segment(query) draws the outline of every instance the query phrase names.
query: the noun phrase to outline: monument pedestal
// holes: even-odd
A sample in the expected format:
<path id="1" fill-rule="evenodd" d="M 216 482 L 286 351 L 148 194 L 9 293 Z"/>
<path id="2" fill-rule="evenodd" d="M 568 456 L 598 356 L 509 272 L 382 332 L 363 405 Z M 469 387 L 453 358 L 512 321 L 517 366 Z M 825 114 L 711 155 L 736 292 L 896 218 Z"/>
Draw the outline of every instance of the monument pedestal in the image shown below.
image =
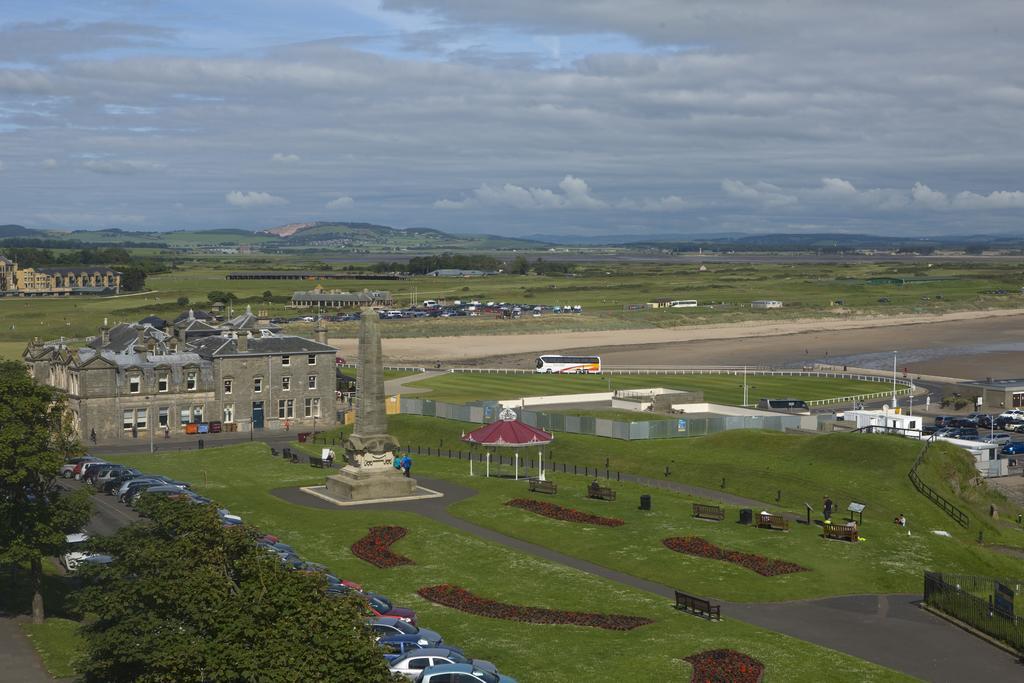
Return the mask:
<path id="1" fill-rule="evenodd" d="M 369 501 L 388 498 L 407 498 L 417 495 L 416 479 L 405 476 L 390 464 L 394 458 L 389 452 L 378 454 L 353 454 L 349 456 L 349 464 L 344 466 L 338 474 L 333 474 L 327 478 L 327 491 L 328 495 L 341 501 Z"/>

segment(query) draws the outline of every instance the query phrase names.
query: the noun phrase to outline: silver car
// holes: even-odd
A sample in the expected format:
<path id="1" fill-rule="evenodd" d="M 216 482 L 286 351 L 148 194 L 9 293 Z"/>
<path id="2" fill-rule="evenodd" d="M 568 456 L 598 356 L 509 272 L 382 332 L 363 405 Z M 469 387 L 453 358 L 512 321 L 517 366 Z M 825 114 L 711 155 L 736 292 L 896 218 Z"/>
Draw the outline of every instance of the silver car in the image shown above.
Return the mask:
<path id="1" fill-rule="evenodd" d="M 391 662 L 390 667 L 391 672 L 400 674 L 411 680 L 416 680 L 426 668 L 446 664 L 471 664 L 474 668 L 497 674 L 497 668 L 490 662 L 483 660 L 471 660 L 465 657 L 461 652 L 448 648 L 427 648 L 410 651 Z"/>

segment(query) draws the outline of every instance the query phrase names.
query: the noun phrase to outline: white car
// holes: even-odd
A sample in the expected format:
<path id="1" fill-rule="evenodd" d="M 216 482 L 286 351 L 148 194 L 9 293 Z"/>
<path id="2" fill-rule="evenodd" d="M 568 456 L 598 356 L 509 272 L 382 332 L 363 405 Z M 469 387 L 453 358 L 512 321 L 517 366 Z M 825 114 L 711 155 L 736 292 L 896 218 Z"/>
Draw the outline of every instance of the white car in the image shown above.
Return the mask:
<path id="1" fill-rule="evenodd" d="M 74 572 L 79 562 L 91 556 L 91 554 L 83 550 L 84 544 L 89 540 L 89 536 L 85 533 L 67 534 L 66 541 L 69 547 L 68 551 L 59 557 L 61 565 L 69 572 Z"/>
<path id="2" fill-rule="evenodd" d="M 497 668 L 490 662 L 483 660 L 470 660 L 457 650 L 441 647 L 443 648 L 423 648 L 409 651 L 395 659 L 388 665 L 392 673 L 397 673 L 411 680 L 416 680 L 428 667 L 448 664 L 470 664 L 477 669 L 487 671 L 493 674 L 497 674 Z"/>
<path id="3" fill-rule="evenodd" d="M 1012 408 L 1005 411 L 998 416 L 1000 418 L 1007 418 L 1019 420 L 1024 420 L 1024 409 Z"/>

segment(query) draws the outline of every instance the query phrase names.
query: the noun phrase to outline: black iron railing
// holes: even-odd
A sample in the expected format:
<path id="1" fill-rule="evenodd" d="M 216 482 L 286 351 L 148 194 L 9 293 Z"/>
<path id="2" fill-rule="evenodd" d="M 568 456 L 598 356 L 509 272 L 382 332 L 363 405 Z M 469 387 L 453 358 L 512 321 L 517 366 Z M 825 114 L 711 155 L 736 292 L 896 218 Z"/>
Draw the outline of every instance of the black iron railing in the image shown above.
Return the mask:
<path id="1" fill-rule="evenodd" d="M 930 572 L 924 574 L 924 603 L 930 607 L 946 614 L 1010 646 L 1024 656 L 1024 618 L 1016 616 L 1012 604 L 1012 595 L 1024 588 L 1024 580 L 998 580 L 986 577 L 952 575 Z M 1009 606 L 997 600 L 997 584 L 1001 584 L 1004 599 L 1008 588 L 1012 591 Z"/>

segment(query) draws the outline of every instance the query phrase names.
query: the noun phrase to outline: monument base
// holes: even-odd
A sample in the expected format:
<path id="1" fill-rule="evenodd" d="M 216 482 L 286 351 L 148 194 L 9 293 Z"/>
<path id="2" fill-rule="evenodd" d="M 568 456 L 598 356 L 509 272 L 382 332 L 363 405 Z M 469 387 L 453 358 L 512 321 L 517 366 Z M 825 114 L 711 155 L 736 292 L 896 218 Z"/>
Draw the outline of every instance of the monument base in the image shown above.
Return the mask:
<path id="1" fill-rule="evenodd" d="M 326 477 L 326 487 L 328 495 L 338 500 L 356 502 L 373 500 L 412 497 L 417 495 L 417 484 L 416 479 L 404 476 L 402 472 L 391 467 L 368 470 L 348 464 L 336 475 Z"/>

